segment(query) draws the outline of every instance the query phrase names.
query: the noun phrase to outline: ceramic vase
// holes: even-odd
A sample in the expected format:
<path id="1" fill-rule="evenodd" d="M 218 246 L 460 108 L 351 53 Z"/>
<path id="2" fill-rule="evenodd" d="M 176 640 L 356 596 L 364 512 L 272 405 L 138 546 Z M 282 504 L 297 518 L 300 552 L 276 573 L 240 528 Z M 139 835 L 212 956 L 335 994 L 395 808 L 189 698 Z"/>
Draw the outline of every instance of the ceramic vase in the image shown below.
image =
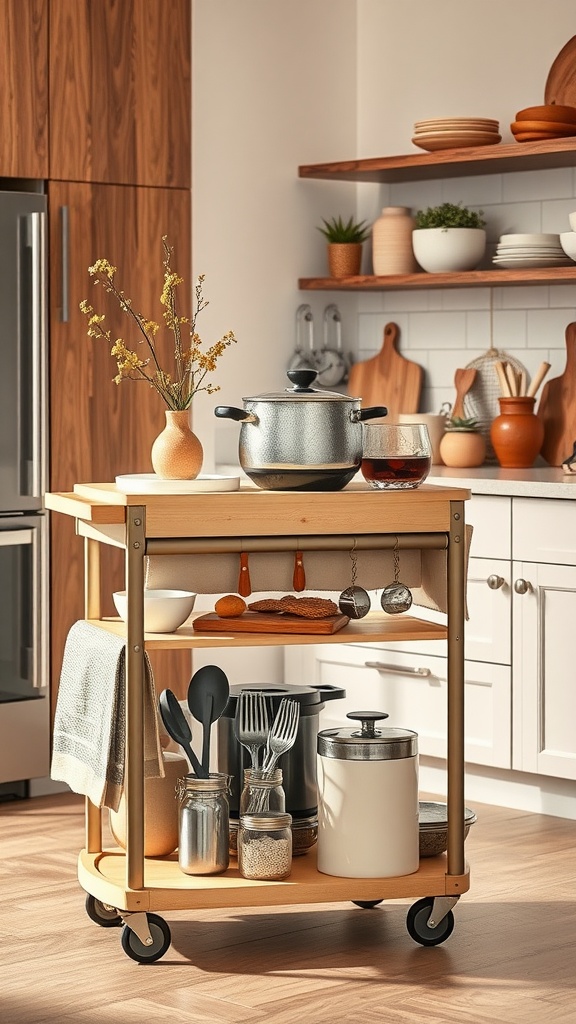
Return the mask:
<path id="1" fill-rule="evenodd" d="M 536 398 L 527 396 L 499 397 L 500 413 L 493 421 L 490 428 L 490 438 L 499 464 L 505 468 L 528 468 L 532 466 L 542 446 L 544 438 L 544 425 L 534 411 Z"/>
<path id="2" fill-rule="evenodd" d="M 360 274 L 362 256 L 362 243 L 329 243 L 327 247 L 328 253 L 328 261 L 330 276 L 337 278 L 356 276 Z"/>
<path id="3" fill-rule="evenodd" d="M 167 856 L 178 847 L 179 801 L 177 797 L 176 787 L 179 779 L 183 779 L 189 771 L 188 760 L 181 754 L 163 750 L 163 759 L 165 774 L 163 778 L 146 778 L 144 784 L 144 855 L 148 857 Z M 120 847 L 126 849 L 126 817 L 125 796 L 122 797 L 117 811 L 110 810 L 109 819 L 110 827 L 113 837 Z"/>
<path id="4" fill-rule="evenodd" d="M 482 433 L 473 431 L 452 430 L 446 431 L 440 442 L 439 453 L 444 465 L 455 468 L 472 468 L 482 465 L 486 456 L 486 443 Z"/>
<path id="5" fill-rule="evenodd" d="M 374 222 L 372 230 L 372 253 L 373 271 L 376 276 L 396 275 L 415 273 L 418 269 L 413 250 L 412 235 L 415 225 L 415 219 L 411 216 L 410 209 L 406 207 L 384 207 L 380 217 Z"/>
<path id="6" fill-rule="evenodd" d="M 166 410 L 166 425 L 153 443 L 151 451 L 151 461 L 153 469 L 157 476 L 163 479 L 180 479 L 191 480 L 196 478 L 201 470 L 203 459 L 203 449 L 201 443 L 190 427 L 190 410 Z"/>

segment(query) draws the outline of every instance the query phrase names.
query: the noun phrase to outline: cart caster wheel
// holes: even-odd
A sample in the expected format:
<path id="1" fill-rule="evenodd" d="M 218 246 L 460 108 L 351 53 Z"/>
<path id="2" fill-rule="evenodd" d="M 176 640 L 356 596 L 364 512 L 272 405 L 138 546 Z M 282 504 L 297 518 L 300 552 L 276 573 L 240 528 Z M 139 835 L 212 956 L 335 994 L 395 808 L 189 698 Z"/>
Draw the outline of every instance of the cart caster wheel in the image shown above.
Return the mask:
<path id="1" fill-rule="evenodd" d="M 452 933 L 454 926 L 454 916 L 451 909 L 435 928 L 429 928 L 427 924 L 434 902 L 433 897 L 427 897 L 416 902 L 408 911 L 406 923 L 408 932 L 413 940 L 425 946 L 433 946 L 444 942 Z"/>
<path id="2" fill-rule="evenodd" d="M 87 895 L 85 902 L 86 913 L 92 921 L 102 927 L 117 927 L 122 925 L 122 920 L 120 915 L 115 908 L 110 908 L 106 905 L 91 895 Z"/>
<path id="3" fill-rule="evenodd" d="M 128 925 L 124 926 L 121 937 L 122 947 L 127 956 L 139 963 L 151 963 L 160 959 L 169 948 L 171 941 L 171 933 L 168 924 L 160 916 L 148 913 L 147 917 L 149 929 L 153 940 L 151 945 L 145 946 L 136 934 Z"/>
<path id="4" fill-rule="evenodd" d="M 372 909 L 383 902 L 382 898 L 377 900 L 373 900 L 361 901 L 353 900 L 352 903 L 357 906 L 363 909 Z"/>

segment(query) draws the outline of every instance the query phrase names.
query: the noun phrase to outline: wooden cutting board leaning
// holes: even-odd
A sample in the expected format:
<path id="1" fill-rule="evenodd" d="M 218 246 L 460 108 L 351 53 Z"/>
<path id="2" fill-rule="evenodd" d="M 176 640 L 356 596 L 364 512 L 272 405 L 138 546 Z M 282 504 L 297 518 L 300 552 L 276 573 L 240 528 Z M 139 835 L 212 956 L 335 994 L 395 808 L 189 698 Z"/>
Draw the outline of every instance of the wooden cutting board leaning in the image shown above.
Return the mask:
<path id="1" fill-rule="evenodd" d="M 361 397 L 363 407 L 385 405 L 388 410 L 388 416 L 392 421 L 398 413 L 413 413 L 418 411 L 422 386 L 423 369 L 420 365 L 401 356 L 396 347 L 399 335 L 399 326 L 392 322 L 385 326 L 382 347 L 378 355 L 353 365 L 349 371 L 348 392 L 352 397 Z"/>
<path id="2" fill-rule="evenodd" d="M 544 425 L 544 440 L 541 450 L 542 457 L 551 465 L 559 467 L 566 458 L 571 454 L 576 437 L 576 321 L 568 325 L 565 332 L 567 356 L 563 374 L 544 384 L 537 412 Z"/>

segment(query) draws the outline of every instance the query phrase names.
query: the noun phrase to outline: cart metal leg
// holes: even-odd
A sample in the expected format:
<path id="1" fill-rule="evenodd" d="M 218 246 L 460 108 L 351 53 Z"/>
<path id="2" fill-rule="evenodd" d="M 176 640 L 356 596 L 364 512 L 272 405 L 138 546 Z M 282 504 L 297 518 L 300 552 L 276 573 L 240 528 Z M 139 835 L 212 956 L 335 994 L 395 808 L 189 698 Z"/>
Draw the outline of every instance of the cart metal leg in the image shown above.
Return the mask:
<path id="1" fill-rule="evenodd" d="M 447 842 L 448 875 L 463 875 L 465 868 L 464 845 L 464 612 L 466 546 L 464 502 L 450 502 L 450 524 L 447 573 L 448 579 L 448 707 L 447 738 L 447 789 L 448 819 Z"/>

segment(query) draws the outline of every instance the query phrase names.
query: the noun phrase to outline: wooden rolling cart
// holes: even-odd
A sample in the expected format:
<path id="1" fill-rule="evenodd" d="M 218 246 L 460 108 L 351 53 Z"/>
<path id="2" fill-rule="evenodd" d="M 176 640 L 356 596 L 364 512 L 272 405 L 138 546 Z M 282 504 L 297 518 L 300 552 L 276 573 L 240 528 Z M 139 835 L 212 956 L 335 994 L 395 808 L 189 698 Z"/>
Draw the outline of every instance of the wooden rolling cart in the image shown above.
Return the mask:
<path id="1" fill-rule="evenodd" d="M 129 957 L 143 963 L 158 960 L 170 946 L 170 929 L 157 911 L 352 901 L 365 908 L 389 899 L 419 897 L 408 913 L 407 926 L 412 938 L 426 946 L 444 941 L 453 929 L 452 907 L 469 887 L 469 871 L 464 854 L 464 636 L 466 555 L 464 503 L 470 491 L 425 485 L 416 490 L 381 492 L 356 483 L 339 492 L 278 492 L 243 488 L 235 492 L 182 495 L 125 495 L 112 484 L 78 484 L 72 492 L 46 494 L 46 508 L 75 518 L 77 533 L 84 538 L 86 617 L 91 623 L 126 638 L 126 797 L 127 831 L 126 850 L 102 848 L 102 811 L 87 799 L 85 848 L 79 853 L 78 878 L 87 895 L 86 910 L 100 926 L 123 925 L 122 946 Z M 405 639 L 448 639 L 447 749 L 448 853 L 422 860 L 418 871 L 398 878 L 337 878 L 317 872 L 315 850 L 295 859 L 289 879 L 279 882 L 246 880 L 233 865 L 225 874 L 211 877 L 191 877 L 180 871 L 177 856 L 144 858 L 143 699 L 144 649 L 182 649 L 320 643 L 386 642 Z M 146 556 L 166 554 L 217 554 L 244 551 L 292 551 L 296 549 L 331 551 L 349 550 L 353 537 L 359 550 L 385 549 L 446 551 L 447 626 L 426 622 L 411 615 L 391 616 L 374 612 L 331 635 L 244 634 L 199 634 L 188 623 L 171 635 L 144 634 L 143 595 Z M 128 623 L 101 618 L 99 566 L 100 543 L 124 548 L 128 597 Z"/>

